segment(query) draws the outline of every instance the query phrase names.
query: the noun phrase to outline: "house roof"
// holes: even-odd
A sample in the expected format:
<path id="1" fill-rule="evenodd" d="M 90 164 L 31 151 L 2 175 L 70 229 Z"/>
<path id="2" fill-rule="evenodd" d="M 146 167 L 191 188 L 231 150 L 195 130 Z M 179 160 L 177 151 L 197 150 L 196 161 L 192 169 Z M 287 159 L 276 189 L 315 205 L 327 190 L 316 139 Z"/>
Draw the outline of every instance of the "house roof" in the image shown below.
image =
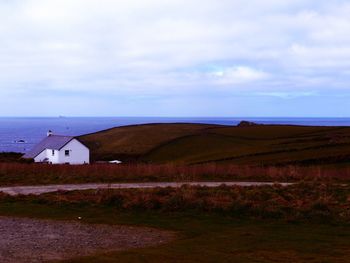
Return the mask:
<path id="1" fill-rule="evenodd" d="M 71 136 L 49 135 L 51 136 L 48 136 L 40 142 L 29 152 L 24 155 L 23 158 L 34 158 L 38 155 L 44 150 L 46 149 L 59 150 L 72 140 L 76 138 Z"/>

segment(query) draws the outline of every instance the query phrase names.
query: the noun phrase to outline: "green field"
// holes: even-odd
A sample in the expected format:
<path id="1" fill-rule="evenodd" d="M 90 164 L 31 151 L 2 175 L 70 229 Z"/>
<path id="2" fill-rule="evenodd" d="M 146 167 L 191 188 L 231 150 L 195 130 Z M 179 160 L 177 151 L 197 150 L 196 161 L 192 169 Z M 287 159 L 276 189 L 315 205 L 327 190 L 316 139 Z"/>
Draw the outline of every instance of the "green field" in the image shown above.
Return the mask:
<path id="1" fill-rule="evenodd" d="M 317 127 L 270 125 L 261 125 L 245 127 L 198 124 L 148 124 L 131 126 L 119 127 L 79 137 L 80 139 L 90 147 L 93 160 L 109 160 L 118 159 L 126 161 L 133 161 L 151 163 L 201 164 L 214 162 L 220 163 L 258 165 L 256 164 L 271 165 L 300 164 L 322 164 L 345 163 L 350 162 L 350 127 Z"/>

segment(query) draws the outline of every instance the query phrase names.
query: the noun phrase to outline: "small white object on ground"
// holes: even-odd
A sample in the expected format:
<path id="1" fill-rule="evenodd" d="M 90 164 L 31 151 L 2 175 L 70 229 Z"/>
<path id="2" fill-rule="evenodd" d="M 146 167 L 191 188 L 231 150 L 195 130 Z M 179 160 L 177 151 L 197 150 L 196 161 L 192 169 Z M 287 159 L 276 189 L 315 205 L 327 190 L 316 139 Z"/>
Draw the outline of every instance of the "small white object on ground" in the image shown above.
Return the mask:
<path id="1" fill-rule="evenodd" d="M 108 162 L 111 164 L 120 164 L 123 162 L 119 160 L 113 160 Z"/>

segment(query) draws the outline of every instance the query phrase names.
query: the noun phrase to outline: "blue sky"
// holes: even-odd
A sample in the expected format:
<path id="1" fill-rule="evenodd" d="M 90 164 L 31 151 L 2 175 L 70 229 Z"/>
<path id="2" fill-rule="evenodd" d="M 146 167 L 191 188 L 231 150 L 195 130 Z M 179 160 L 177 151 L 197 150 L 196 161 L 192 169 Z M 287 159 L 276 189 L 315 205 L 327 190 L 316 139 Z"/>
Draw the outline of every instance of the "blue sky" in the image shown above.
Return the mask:
<path id="1" fill-rule="evenodd" d="M 0 0 L 0 116 L 245 116 L 263 116 L 350 117 L 350 111 L 350 5 L 350 1 L 278 0 L 167 0 L 16 0 L 10 1 Z"/>

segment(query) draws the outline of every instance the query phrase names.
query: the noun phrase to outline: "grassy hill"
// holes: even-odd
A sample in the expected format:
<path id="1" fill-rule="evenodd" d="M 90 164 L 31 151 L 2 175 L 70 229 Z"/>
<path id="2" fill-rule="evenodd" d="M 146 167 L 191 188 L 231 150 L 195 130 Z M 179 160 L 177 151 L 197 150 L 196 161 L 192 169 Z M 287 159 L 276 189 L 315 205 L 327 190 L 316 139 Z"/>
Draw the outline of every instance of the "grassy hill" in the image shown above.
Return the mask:
<path id="1" fill-rule="evenodd" d="M 105 160 L 120 159 L 126 161 L 135 161 L 153 163 L 165 163 L 170 162 L 174 163 L 191 164 L 208 163 L 212 162 L 221 163 L 248 164 L 312 164 L 350 162 L 350 127 L 320 127 L 273 125 L 261 125 L 244 127 L 200 124 L 149 124 L 119 127 L 92 134 L 81 136 L 80 140 L 87 144 L 92 151 L 92 160 Z"/>
<path id="2" fill-rule="evenodd" d="M 119 127 L 110 129 L 95 133 L 82 136 L 79 139 L 92 149 L 92 160 L 111 160 L 115 159 L 130 160 L 140 159 L 154 148 L 167 143 L 175 139 L 182 138 L 192 135 L 199 134 L 207 129 L 221 126 L 216 125 L 194 124 L 146 124 L 144 125 L 136 125 Z"/>

